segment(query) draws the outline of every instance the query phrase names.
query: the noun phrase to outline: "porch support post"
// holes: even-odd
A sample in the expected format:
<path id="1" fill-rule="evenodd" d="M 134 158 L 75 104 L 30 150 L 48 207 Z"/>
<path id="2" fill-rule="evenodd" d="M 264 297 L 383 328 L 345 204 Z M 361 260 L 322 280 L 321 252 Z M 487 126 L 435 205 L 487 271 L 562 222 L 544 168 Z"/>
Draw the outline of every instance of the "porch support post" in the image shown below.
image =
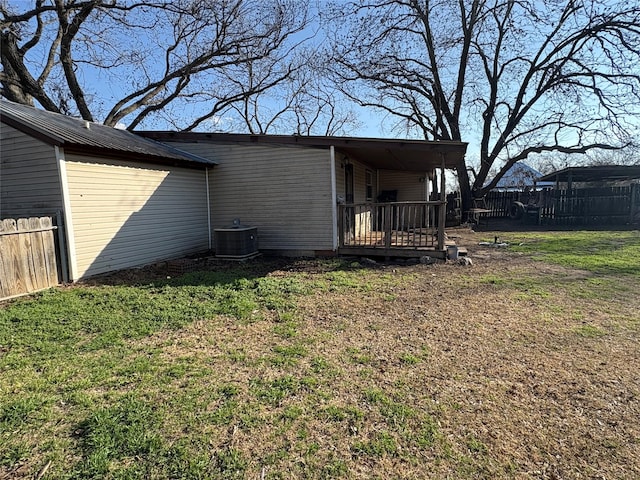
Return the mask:
<path id="1" fill-rule="evenodd" d="M 438 238 L 437 236 L 438 245 L 437 246 L 439 251 L 444 251 L 445 247 L 445 233 L 446 211 L 446 190 L 445 167 L 445 159 L 444 154 L 441 154 L 442 165 L 441 166 L 441 173 L 440 202 L 438 220 Z"/>
<path id="2" fill-rule="evenodd" d="M 337 251 L 339 246 L 344 239 L 342 229 L 342 220 L 343 216 L 340 217 L 340 228 L 338 228 L 338 209 L 337 202 L 336 179 L 336 167 L 335 148 L 332 144 L 330 148 L 330 167 L 331 199 L 332 236 L 332 242 L 333 250 Z"/>
<path id="3" fill-rule="evenodd" d="M 433 177 L 434 171 L 432 170 L 425 173 L 425 201 L 428 202 L 431 200 L 431 182 Z M 430 213 L 430 208 L 427 204 L 425 216 L 425 222 L 428 230 L 431 226 L 432 221 Z"/>

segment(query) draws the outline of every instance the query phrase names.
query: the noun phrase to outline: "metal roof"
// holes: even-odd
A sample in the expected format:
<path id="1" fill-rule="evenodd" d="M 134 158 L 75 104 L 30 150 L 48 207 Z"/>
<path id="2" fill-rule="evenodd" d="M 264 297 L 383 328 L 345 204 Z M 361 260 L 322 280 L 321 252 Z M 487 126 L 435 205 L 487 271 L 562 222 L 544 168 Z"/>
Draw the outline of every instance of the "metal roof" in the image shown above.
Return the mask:
<path id="1" fill-rule="evenodd" d="M 152 163 L 170 163 L 188 166 L 214 166 L 215 162 L 150 139 L 141 137 L 125 130 L 121 130 L 96 123 L 15 103 L 1 99 L 0 104 L 0 118 L 2 122 L 52 145 L 64 147 L 67 151 L 99 155 L 115 155 L 122 158 L 145 161 Z"/>
<path id="2" fill-rule="evenodd" d="M 608 166 L 570 167 L 540 177 L 539 181 L 576 182 L 616 181 L 624 180 L 628 180 L 640 178 L 640 165 L 631 166 L 617 165 L 610 165 Z"/>
<path id="3" fill-rule="evenodd" d="M 255 145 L 293 146 L 328 149 L 332 146 L 338 151 L 352 158 L 357 159 L 375 168 L 381 169 L 423 172 L 440 167 L 444 164 L 445 168 L 455 168 L 462 164 L 467 147 L 467 143 L 448 141 L 434 141 L 348 137 L 284 135 L 264 135 L 242 134 L 186 132 L 141 131 L 136 133 L 145 137 L 164 142 L 189 143 L 217 143 Z"/>

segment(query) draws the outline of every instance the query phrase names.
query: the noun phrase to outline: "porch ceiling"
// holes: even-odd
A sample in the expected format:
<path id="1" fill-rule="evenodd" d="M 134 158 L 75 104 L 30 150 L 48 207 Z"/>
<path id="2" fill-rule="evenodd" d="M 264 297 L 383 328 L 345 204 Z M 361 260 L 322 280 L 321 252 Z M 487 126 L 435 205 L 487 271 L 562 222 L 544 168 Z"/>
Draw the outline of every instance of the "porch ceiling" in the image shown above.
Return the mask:
<path id="1" fill-rule="evenodd" d="M 135 132 L 142 136 L 160 141 L 207 142 L 296 146 L 305 146 L 311 148 L 328 148 L 332 146 L 338 151 L 371 166 L 380 169 L 425 172 L 442 166 L 444 160 L 445 168 L 456 168 L 463 160 L 468 144 L 461 142 L 440 141 L 402 140 L 373 138 L 283 135 L 262 135 L 217 133 L 144 131 L 146 132 Z"/>
<path id="2" fill-rule="evenodd" d="M 341 145 L 334 145 L 337 151 L 371 166 L 376 169 L 424 172 L 441 167 L 444 159 L 445 168 L 455 168 L 463 162 L 467 144 L 462 143 L 436 142 L 405 143 L 400 141 L 378 141 L 370 143 L 363 142 L 356 145 L 351 144 Z"/>

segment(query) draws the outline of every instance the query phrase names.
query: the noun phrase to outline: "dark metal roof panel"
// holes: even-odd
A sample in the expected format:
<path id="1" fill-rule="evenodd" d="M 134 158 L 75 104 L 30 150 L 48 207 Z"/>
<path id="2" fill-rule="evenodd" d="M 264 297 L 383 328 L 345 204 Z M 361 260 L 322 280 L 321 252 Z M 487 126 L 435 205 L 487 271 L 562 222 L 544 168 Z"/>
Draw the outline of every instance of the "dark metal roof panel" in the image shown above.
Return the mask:
<path id="1" fill-rule="evenodd" d="M 123 154 L 139 155 L 145 157 L 154 157 L 165 161 L 170 160 L 189 164 L 214 165 L 218 163 L 147 138 L 141 137 L 125 130 L 121 130 L 76 118 L 10 102 L 5 100 L 0 100 L 0 116 L 3 121 L 50 144 L 77 149 L 82 149 L 95 153 L 101 152 L 106 154 L 116 152 Z"/>
<path id="2" fill-rule="evenodd" d="M 570 178 L 572 182 L 593 182 L 606 180 L 611 181 L 627 180 L 640 178 L 640 165 L 631 166 L 619 165 L 604 165 L 602 166 L 578 167 L 569 167 L 540 177 L 539 181 L 549 181 L 568 182 Z"/>

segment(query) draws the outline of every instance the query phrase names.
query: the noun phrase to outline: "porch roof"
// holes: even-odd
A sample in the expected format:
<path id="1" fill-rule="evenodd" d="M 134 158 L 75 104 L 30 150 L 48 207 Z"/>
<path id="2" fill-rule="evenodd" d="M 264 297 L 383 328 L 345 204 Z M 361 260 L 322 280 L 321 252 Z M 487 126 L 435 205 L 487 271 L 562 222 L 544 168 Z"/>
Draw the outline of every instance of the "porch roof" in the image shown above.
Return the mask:
<path id="1" fill-rule="evenodd" d="M 603 166 L 569 167 L 540 177 L 538 181 L 577 182 L 613 181 L 628 180 L 640 178 L 640 165 L 633 165 L 629 166 L 623 165 L 601 165 Z"/>
<path id="2" fill-rule="evenodd" d="M 441 167 L 444 161 L 445 168 L 455 168 L 462 164 L 468 143 L 448 141 L 430 141 L 403 139 L 392 139 L 322 136 L 233 134 L 227 133 L 178 132 L 164 131 L 140 131 L 133 133 L 162 142 L 227 143 L 263 145 L 296 146 L 327 149 L 332 146 L 338 151 L 373 167 L 379 169 L 422 172 Z"/>

